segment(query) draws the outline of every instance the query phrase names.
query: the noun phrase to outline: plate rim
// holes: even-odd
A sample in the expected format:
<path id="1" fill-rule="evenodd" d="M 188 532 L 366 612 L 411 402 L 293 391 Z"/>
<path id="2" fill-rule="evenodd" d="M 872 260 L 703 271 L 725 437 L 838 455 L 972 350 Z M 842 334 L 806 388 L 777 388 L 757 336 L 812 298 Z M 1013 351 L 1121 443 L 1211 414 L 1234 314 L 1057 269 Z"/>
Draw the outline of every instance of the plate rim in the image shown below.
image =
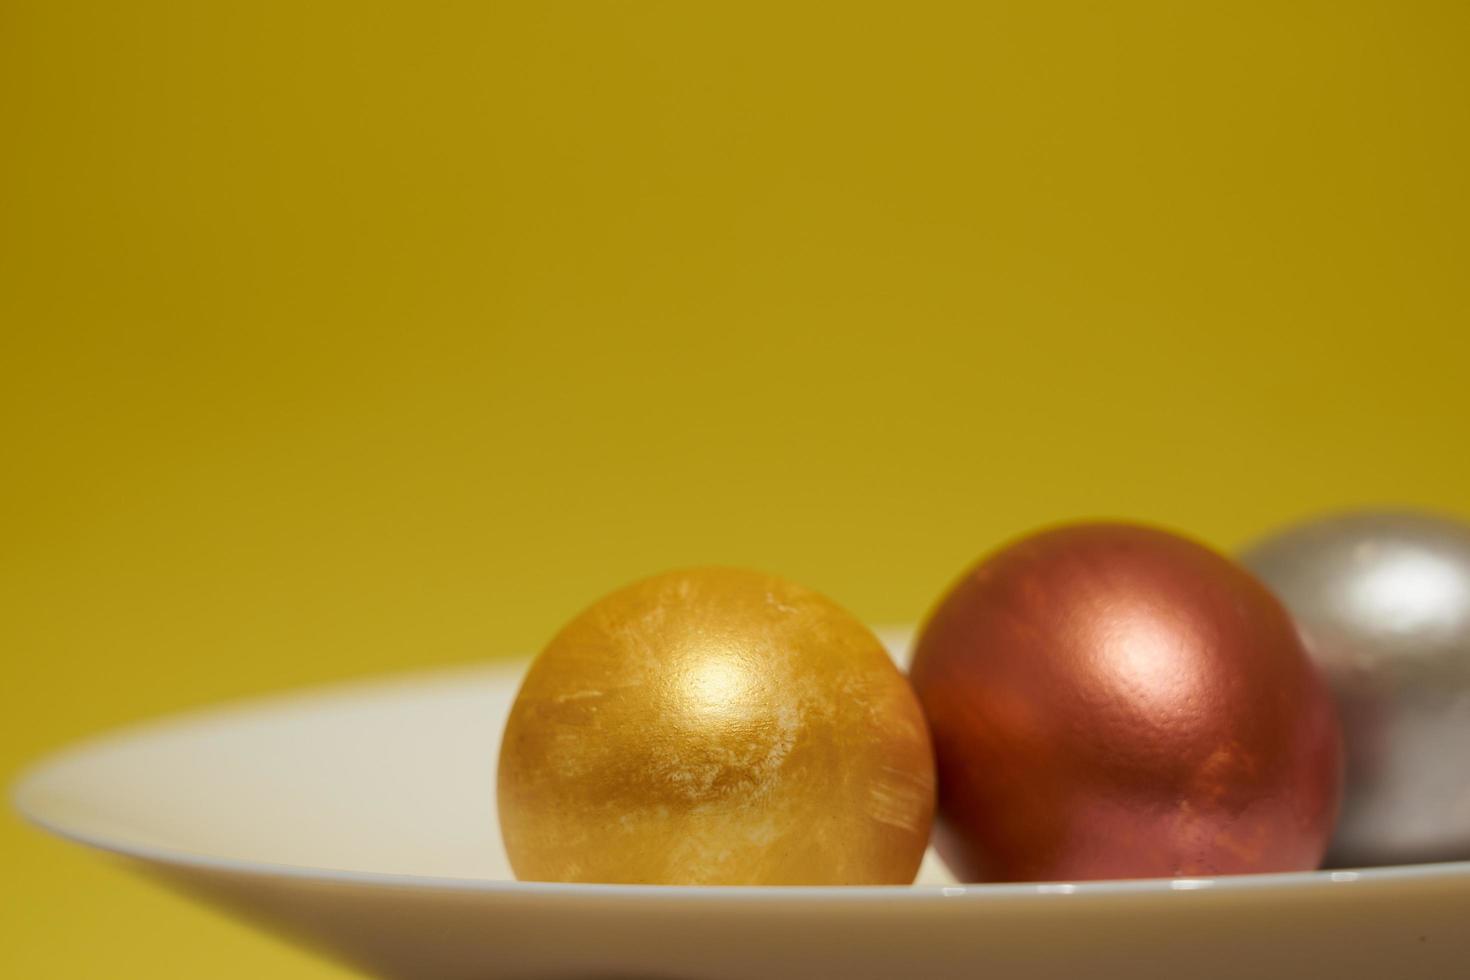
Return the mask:
<path id="1" fill-rule="evenodd" d="M 322 883 L 513 896 L 650 899 L 675 902 L 805 900 L 848 902 L 942 900 L 985 901 L 1028 897 L 1153 895 L 1189 891 L 1295 891 L 1303 888 L 1464 878 L 1470 882 L 1470 860 L 1348 869 L 1194 877 L 933 885 L 772 886 L 768 885 L 674 885 L 543 882 L 379 872 L 247 860 L 108 839 L 78 831 L 42 817 L 25 804 L 23 782 L 15 795 L 14 804 L 29 823 L 58 837 L 106 853 L 143 862 L 225 874 L 303 880 Z"/>
<path id="2" fill-rule="evenodd" d="M 439 668 L 357 678 L 199 707 L 120 726 L 62 747 L 23 769 L 10 787 L 10 803 L 26 822 L 44 832 L 104 853 L 145 863 L 228 875 L 312 881 L 317 883 L 545 899 L 630 900 L 665 902 L 843 902 L 906 901 L 983 902 L 1031 899 L 1152 896 L 1177 892 L 1291 892 L 1306 889 L 1462 879 L 1470 885 L 1470 860 L 1305 871 L 1206 876 L 1069 881 L 886 885 L 678 885 L 545 882 L 372 871 L 315 865 L 248 860 L 144 843 L 88 832 L 46 815 L 37 795 L 48 774 L 68 762 L 111 744 L 147 737 L 163 730 L 265 710 L 295 707 L 323 698 L 350 697 L 413 684 L 437 685 L 453 679 L 519 672 L 529 657 L 513 656 L 472 664 L 446 664 Z"/>

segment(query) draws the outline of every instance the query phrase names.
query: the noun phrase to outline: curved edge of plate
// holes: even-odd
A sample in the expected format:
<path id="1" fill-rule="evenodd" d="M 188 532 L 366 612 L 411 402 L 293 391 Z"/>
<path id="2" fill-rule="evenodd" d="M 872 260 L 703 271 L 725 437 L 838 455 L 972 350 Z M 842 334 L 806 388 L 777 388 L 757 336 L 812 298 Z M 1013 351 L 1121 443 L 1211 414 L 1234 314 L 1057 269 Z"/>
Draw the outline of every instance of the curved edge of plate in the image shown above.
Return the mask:
<path id="1" fill-rule="evenodd" d="M 1188 891 L 1242 892 L 1391 885 L 1430 880 L 1462 881 L 1470 892 L 1470 860 L 1363 868 L 1207 877 L 1060 882 L 866 886 L 687 886 L 561 883 L 379 872 L 299 864 L 279 864 L 192 852 L 109 835 L 93 834 L 47 812 L 43 789 L 49 775 L 90 752 L 176 726 L 227 719 L 238 714 L 303 705 L 324 698 L 350 698 L 406 684 L 438 685 L 464 678 L 523 671 L 526 660 L 515 658 L 386 677 L 373 677 L 236 701 L 126 726 L 67 746 L 25 768 L 10 787 L 11 804 L 29 824 L 58 837 L 107 854 L 143 863 L 234 875 L 312 880 L 343 885 L 566 898 L 635 898 L 645 901 L 693 902 L 794 901 L 854 902 L 935 900 L 977 902 L 1068 896 L 1091 897 L 1163 894 Z M 876 630 L 899 661 L 911 630 L 902 626 Z"/>

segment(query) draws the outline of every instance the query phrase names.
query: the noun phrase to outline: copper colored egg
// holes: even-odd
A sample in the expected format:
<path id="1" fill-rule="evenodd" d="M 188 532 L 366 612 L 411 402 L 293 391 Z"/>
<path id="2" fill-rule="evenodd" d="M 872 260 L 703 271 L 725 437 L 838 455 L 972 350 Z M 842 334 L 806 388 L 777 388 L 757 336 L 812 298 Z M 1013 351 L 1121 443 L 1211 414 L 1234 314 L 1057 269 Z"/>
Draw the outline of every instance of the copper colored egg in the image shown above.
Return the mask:
<path id="1" fill-rule="evenodd" d="M 1278 600 L 1243 568 L 1199 544 L 1161 530 L 1123 524 L 1086 524 L 1043 531 L 1004 548 L 968 571 L 942 600 L 920 633 L 910 677 L 930 722 L 940 782 L 937 844 L 952 869 L 964 880 L 1073 880 L 1300 870 L 1318 866 L 1336 819 L 1341 779 L 1340 731 L 1331 699 Z"/>
<path id="2" fill-rule="evenodd" d="M 808 589 L 756 572 L 711 568 L 662 574 L 609 595 L 568 623 L 533 663 L 506 723 L 499 766 L 498 801 L 503 840 L 514 871 L 523 880 L 682 884 L 906 884 L 913 880 L 927 844 L 934 806 L 933 760 L 923 716 L 913 692 L 872 633 L 837 605 Z"/>

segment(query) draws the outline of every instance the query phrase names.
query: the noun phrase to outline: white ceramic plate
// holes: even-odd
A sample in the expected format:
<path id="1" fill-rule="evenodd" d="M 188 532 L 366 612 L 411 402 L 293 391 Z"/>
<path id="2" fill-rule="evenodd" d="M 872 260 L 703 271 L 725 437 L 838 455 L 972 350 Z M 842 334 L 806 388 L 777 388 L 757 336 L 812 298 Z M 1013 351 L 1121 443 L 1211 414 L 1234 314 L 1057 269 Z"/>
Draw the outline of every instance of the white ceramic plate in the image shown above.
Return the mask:
<path id="1" fill-rule="evenodd" d="M 17 805 L 32 821 L 62 836 L 114 853 L 153 875 L 376 975 L 401 978 L 727 980 L 797 978 L 929 978 L 1230 977 L 1439 978 L 1470 976 L 1470 863 L 1208 879 L 1024 885 L 955 885 L 931 854 L 915 887 L 734 888 L 535 884 L 513 881 L 499 841 L 494 793 L 499 734 L 525 662 L 343 687 L 180 718 L 114 735 L 57 756 L 34 769 L 16 789 Z"/>

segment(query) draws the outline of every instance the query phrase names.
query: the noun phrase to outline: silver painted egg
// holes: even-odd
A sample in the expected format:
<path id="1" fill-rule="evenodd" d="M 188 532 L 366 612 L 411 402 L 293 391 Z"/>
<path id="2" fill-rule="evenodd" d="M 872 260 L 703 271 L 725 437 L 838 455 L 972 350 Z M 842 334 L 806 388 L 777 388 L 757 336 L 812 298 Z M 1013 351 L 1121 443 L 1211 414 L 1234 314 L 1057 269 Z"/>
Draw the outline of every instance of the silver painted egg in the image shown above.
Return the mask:
<path id="1" fill-rule="evenodd" d="M 1338 866 L 1404 863 L 1470 858 L 1470 525 L 1443 517 L 1411 512 L 1359 512 L 1330 517 L 1289 528 L 1251 547 L 1241 560 L 1276 592 L 1292 614 L 1310 653 L 1328 677 L 1338 702 L 1345 737 L 1347 765 L 1343 810 L 1326 862 Z"/>

